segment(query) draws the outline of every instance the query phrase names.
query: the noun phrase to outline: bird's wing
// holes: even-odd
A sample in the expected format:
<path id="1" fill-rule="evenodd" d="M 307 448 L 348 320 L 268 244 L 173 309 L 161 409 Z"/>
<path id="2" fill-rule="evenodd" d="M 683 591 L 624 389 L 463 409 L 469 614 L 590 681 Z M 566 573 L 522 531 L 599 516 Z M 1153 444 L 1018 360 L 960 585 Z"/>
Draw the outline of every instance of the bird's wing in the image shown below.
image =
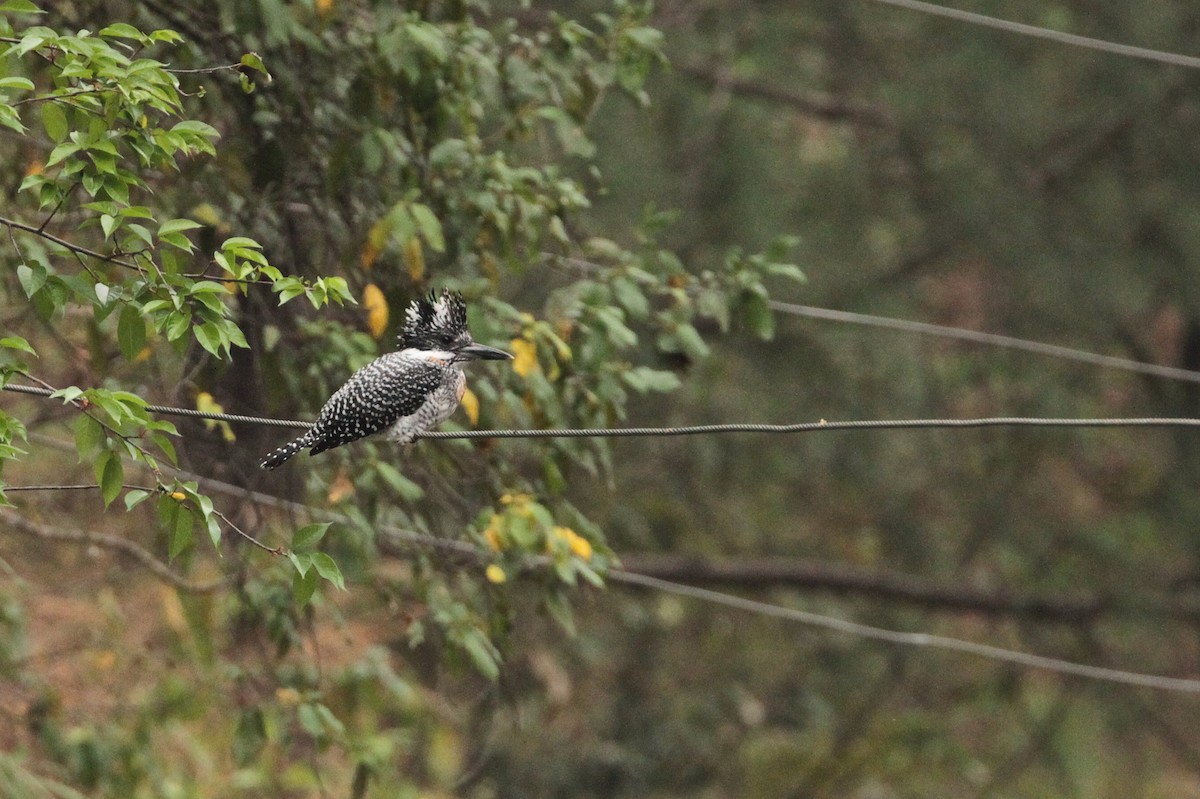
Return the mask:
<path id="1" fill-rule="evenodd" d="M 313 454 L 374 434 L 390 426 L 398 419 L 416 412 L 445 379 L 446 368 L 435 364 L 401 359 L 398 353 L 390 353 L 377 359 L 354 374 L 324 405 L 313 428 L 313 433 L 318 442 L 310 449 Z"/>

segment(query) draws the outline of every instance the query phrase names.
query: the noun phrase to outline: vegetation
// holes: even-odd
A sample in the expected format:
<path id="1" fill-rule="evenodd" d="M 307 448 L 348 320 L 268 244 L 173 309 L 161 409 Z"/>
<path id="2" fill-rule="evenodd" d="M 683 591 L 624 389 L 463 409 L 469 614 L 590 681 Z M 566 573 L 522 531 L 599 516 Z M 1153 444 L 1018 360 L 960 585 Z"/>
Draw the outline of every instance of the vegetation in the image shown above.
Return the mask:
<path id="1" fill-rule="evenodd" d="M 307 419 L 351 371 L 389 348 L 407 301 L 443 285 L 466 294 L 476 339 L 514 352 L 512 365 L 475 370 L 452 429 L 982 415 L 1191 415 L 1194 391 L 1158 380 L 777 317 L 770 296 L 929 319 L 1196 368 L 1189 263 L 1194 247 L 1190 72 L 984 31 L 868 3 L 799 9 L 720 2 L 680 5 L 326 1 L 41 3 L 0 1 L 0 295 L 0 384 L 46 386 L 53 399 L 0 394 L 0 715 L 0 796 L 1172 796 L 1200 786 L 1188 698 L 821 633 L 611 583 L 614 567 L 745 592 L 778 604 L 1137 671 L 1185 676 L 1196 673 L 1194 499 L 1197 462 L 1186 432 L 952 431 L 610 442 L 600 439 L 427 441 L 408 451 L 366 441 L 264 474 L 256 462 L 289 434 L 276 427 L 162 416 L 147 405 Z M 1200 17 L 1181 7 L 1144 1 L 1087 16 L 1068 3 L 1009 3 L 995 13 L 1060 29 L 1183 51 Z"/>

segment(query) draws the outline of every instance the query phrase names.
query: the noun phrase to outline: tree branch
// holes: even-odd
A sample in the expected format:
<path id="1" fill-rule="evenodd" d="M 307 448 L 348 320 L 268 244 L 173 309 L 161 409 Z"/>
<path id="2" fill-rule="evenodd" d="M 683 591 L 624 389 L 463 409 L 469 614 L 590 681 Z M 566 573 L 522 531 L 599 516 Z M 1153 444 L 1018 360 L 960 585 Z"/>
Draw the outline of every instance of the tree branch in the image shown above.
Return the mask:
<path id="1" fill-rule="evenodd" d="M 18 229 L 39 236 L 64 247 L 74 253 L 84 255 L 106 262 L 139 272 L 144 272 L 143 268 L 134 263 L 115 256 L 105 254 L 70 242 L 47 232 L 37 227 L 23 223 L 0 216 L 0 223 L 12 229 Z"/>
<path id="2" fill-rule="evenodd" d="M 126 539 L 110 534 L 76 530 L 61 530 L 36 523 L 11 510 L 0 510 L 0 521 L 17 530 L 44 540 L 99 546 L 125 555 L 154 574 L 158 578 L 183 591 L 190 593 L 211 593 L 229 584 L 227 577 L 203 582 L 189 580 L 174 573 L 169 567 L 140 545 Z"/>
<path id="3" fill-rule="evenodd" d="M 806 590 L 819 590 L 898 601 L 934 609 L 974 613 L 991 616 L 1023 616 L 1039 621 L 1079 624 L 1109 614 L 1150 614 L 1192 621 L 1200 619 L 1200 608 L 1183 603 L 1167 601 L 1137 602 L 1102 596 L 1048 596 L 1004 590 L 992 591 L 959 584 L 949 585 L 930 582 L 905 574 L 867 570 L 841 564 L 797 558 L 766 557 L 713 559 L 671 554 L 634 554 L 619 556 L 624 571 L 671 581 L 703 586 L 714 585 L 752 589 L 784 587 Z"/>
<path id="4" fill-rule="evenodd" d="M 715 68 L 698 64 L 685 64 L 677 67 L 680 73 L 712 88 L 722 89 L 738 96 L 762 100 L 787 106 L 803 114 L 833 122 L 848 121 L 879 128 L 890 128 L 895 126 L 890 114 L 885 109 L 850 103 L 827 97 L 794 91 L 765 84 L 736 76 L 722 68 Z"/>

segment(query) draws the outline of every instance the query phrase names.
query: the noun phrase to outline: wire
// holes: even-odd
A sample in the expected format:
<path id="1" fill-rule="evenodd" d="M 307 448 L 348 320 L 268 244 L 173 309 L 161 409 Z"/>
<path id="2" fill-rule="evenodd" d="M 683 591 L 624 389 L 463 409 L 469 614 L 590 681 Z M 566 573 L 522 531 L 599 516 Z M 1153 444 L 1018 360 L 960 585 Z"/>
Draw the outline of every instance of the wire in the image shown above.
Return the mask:
<path id="1" fill-rule="evenodd" d="M 1002 335 L 888 317 L 828 309 L 777 301 L 769 301 L 768 305 L 772 310 L 789 315 L 890 329 L 1025 351 L 1036 354 L 1159 377 L 1195 383 L 1200 383 L 1200 372 L 1089 352 L 1072 348 Z"/>
<path id="2" fill-rule="evenodd" d="M 1097 354 L 1092 352 L 1019 338 L 915 321 L 822 308 L 768 299 L 767 305 L 771 310 L 788 315 L 892 329 L 1030 352 L 1036 354 L 1181 381 L 1200 383 L 1200 372 L 1129 359 Z M 580 259 L 544 254 L 591 275 L 603 270 L 599 265 Z"/>
<path id="3" fill-rule="evenodd" d="M 686 426 L 604 428 L 562 428 L 495 430 L 426 431 L 417 433 L 416 438 L 434 440 L 467 439 L 668 437 L 738 433 L 787 434 L 823 431 L 987 428 L 992 427 L 1085 428 L 1177 427 L 1184 428 L 1200 427 L 1200 418 L 1173 417 L 1099 418 L 987 417 L 966 419 L 926 419 L 821 421 L 786 424 L 746 423 L 722 423 Z M 299 428 L 308 428 L 312 424 L 307 422 L 207 412 L 148 404 L 146 409 L 156 413 L 252 424 Z M 49 397 L 51 390 L 8 383 L 3 390 Z"/>
<path id="4" fill-rule="evenodd" d="M 1200 680 L 1162 676 L 1089 665 L 938 635 L 897 631 L 858 623 L 838 618 L 756 601 L 703 588 L 676 583 L 649 576 L 618 570 L 609 570 L 608 580 L 652 589 L 761 615 L 897 645 L 937 649 L 974 655 L 988 659 L 1088 679 L 1175 692 L 1200 693 Z"/>
<path id="5" fill-rule="evenodd" d="M 540 438 L 625 437 L 662 437 L 741 433 L 785 434 L 824 431 L 899 429 L 944 429 L 1000 427 L 1054 427 L 1077 428 L 1122 427 L 1200 427 L 1200 419 L 1157 417 L 1135 418 L 1094 418 L 983 417 L 970 419 L 928 419 L 821 421 L 790 424 L 726 423 L 670 427 L 646 427 L 504 430 L 433 431 L 417 434 L 424 439 Z"/>
<path id="6" fill-rule="evenodd" d="M 1002 19 L 916 0 L 872 0 L 874 2 L 1022 35 L 1123 56 L 1190 68 L 1200 68 L 1200 58 L 1113 42 Z"/>
<path id="7" fill-rule="evenodd" d="M 148 404 L 145 409 L 157 414 L 259 425 L 304 429 L 311 427 L 311 423 L 297 420 L 285 420 L 260 417 L 202 411 L 194 409 Z M 8 384 L 1 387 L 6 391 L 44 397 L 49 397 L 55 392 L 47 388 L 14 384 Z"/>
<path id="8" fill-rule="evenodd" d="M 1177 692 L 1200 693 L 1200 680 L 1168 677 L 1095 666 L 998 647 L 945 636 L 889 630 L 833 617 L 752 600 L 712 590 L 669 581 L 612 566 L 605 575 L 609 581 L 678 595 L 747 612 L 901 646 L 921 647 L 969 654 L 996 661 L 1099 681 Z M 434 536 L 388 525 L 381 525 L 374 529 L 382 552 L 391 546 L 424 547 L 454 553 L 482 563 L 491 561 L 493 554 L 467 541 Z M 291 512 L 353 524 L 355 520 L 336 511 L 317 508 L 174 468 L 178 475 L 195 480 L 203 487 Z M 65 451 L 73 449 L 73 445 L 35 432 L 32 438 Z"/>

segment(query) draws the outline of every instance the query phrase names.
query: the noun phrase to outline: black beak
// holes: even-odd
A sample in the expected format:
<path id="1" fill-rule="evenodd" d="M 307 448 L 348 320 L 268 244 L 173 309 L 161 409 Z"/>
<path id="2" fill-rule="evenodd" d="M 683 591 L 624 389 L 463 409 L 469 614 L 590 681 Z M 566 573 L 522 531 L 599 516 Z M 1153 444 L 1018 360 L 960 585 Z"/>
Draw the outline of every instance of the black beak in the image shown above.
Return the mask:
<path id="1" fill-rule="evenodd" d="M 501 360 L 512 359 L 513 355 L 505 351 L 477 343 L 473 343 L 460 348 L 457 352 L 457 360 L 472 360 L 476 359 L 489 360 Z"/>

